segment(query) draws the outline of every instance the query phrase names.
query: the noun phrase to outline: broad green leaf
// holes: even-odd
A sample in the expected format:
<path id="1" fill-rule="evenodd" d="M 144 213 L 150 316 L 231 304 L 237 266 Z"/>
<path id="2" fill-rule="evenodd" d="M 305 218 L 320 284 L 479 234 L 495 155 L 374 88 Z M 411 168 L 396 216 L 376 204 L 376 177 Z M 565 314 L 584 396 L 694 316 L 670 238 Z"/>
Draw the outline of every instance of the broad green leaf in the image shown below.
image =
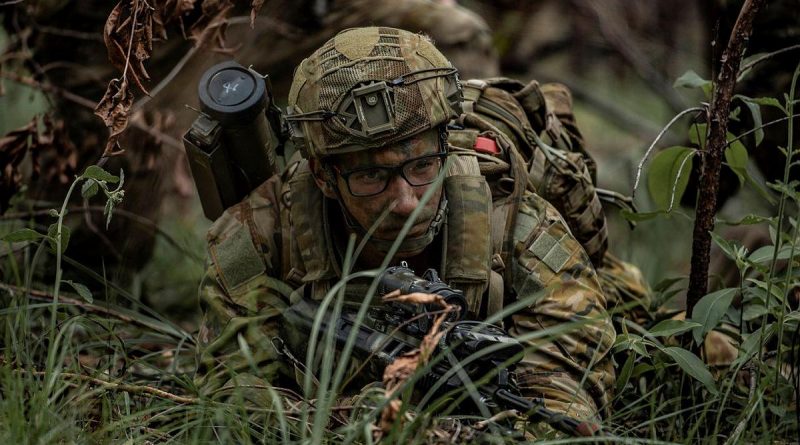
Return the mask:
<path id="1" fill-rule="evenodd" d="M 753 252 L 748 256 L 748 260 L 760 264 L 765 264 L 771 262 L 774 254 L 774 246 L 762 246 L 762 247 Z M 784 245 L 779 251 L 777 255 L 777 260 L 784 260 L 789 259 L 792 254 L 792 245 Z M 794 253 L 794 257 L 800 256 L 800 247 L 796 247 Z"/>
<path id="2" fill-rule="evenodd" d="M 660 322 L 654 326 L 649 331 L 650 335 L 657 337 L 664 337 L 678 334 L 701 326 L 699 323 L 687 320 L 678 320 L 668 319 Z"/>
<path id="3" fill-rule="evenodd" d="M 678 88 L 682 87 L 685 88 L 701 88 L 706 96 L 710 95 L 711 82 L 710 80 L 704 79 L 692 70 L 688 70 L 675 81 L 673 87 Z"/>
<path id="4" fill-rule="evenodd" d="M 746 168 L 748 161 L 748 153 L 745 147 L 739 140 L 735 140 L 728 145 L 724 152 L 726 163 L 737 175 L 740 180 L 740 185 L 743 185 L 745 181 L 749 176 Z M 736 137 L 732 134 L 728 132 L 727 139 L 728 141 L 732 141 Z"/>
<path id="5" fill-rule="evenodd" d="M 629 354 L 617 377 L 616 386 L 616 392 L 619 393 L 624 389 L 628 382 L 630 378 L 635 362 L 635 354 Z"/>
<path id="6" fill-rule="evenodd" d="M 766 304 L 768 298 L 767 295 L 767 288 L 770 288 L 770 296 L 769 298 L 771 306 L 778 302 L 783 302 L 783 284 L 773 282 L 772 286 L 768 286 L 766 282 L 748 277 L 747 281 L 753 283 L 755 287 L 750 287 L 746 288 L 746 297 L 745 301 L 759 301 Z"/>
<path id="7" fill-rule="evenodd" d="M 770 97 L 762 97 L 760 98 L 751 98 L 750 100 L 755 103 L 762 106 L 769 106 L 777 108 L 786 113 L 785 109 L 778 99 Z"/>
<path id="8" fill-rule="evenodd" d="M 747 107 L 752 117 L 754 124 L 754 135 L 756 148 L 760 145 L 763 140 L 764 136 L 763 123 L 760 106 L 748 97 L 740 95 L 736 95 L 735 98 L 739 98 Z"/>
<path id="9" fill-rule="evenodd" d="M 48 240 L 50 244 L 51 249 L 55 252 L 57 248 L 57 234 L 58 224 L 54 223 L 49 226 L 48 231 Z M 70 237 L 70 230 L 68 226 L 62 225 L 61 232 L 61 253 L 63 254 L 66 250 L 69 243 Z"/>
<path id="10" fill-rule="evenodd" d="M 667 148 L 656 155 L 651 164 L 648 174 L 648 188 L 651 196 L 657 208 L 661 210 L 670 209 L 679 203 L 688 183 L 689 177 L 692 167 L 692 157 L 695 152 L 693 148 L 676 146 Z"/>
<path id="11" fill-rule="evenodd" d="M 120 178 L 109 173 L 100 167 L 96 165 L 90 165 L 84 172 L 81 176 L 88 179 L 93 179 L 101 181 L 105 181 L 111 183 L 117 183 Z"/>
<path id="12" fill-rule="evenodd" d="M 705 334 L 715 328 L 730 305 L 738 289 L 736 288 L 726 288 L 706 295 L 699 300 L 692 310 L 691 320 L 700 324 L 700 326 L 692 329 L 693 335 L 697 344 L 702 344 Z"/>
<path id="13" fill-rule="evenodd" d="M 62 282 L 70 285 L 83 299 L 89 303 L 93 303 L 93 297 L 91 292 L 85 285 L 68 280 L 62 280 Z"/>
<path id="14" fill-rule="evenodd" d="M 692 377 L 699 381 L 705 386 L 707 390 L 713 394 L 717 394 L 717 390 L 712 376 L 705 364 L 695 355 L 691 352 L 678 347 L 666 347 L 663 350 L 679 367 Z"/>
<path id="15" fill-rule="evenodd" d="M 701 150 L 705 148 L 706 144 L 708 129 L 708 125 L 703 123 L 697 123 L 690 126 L 689 131 L 689 139 L 691 143 L 698 146 Z"/>
<path id="16" fill-rule="evenodd" d="M 9 233 L 0 237 L 0 240 L 9 242 L 13 242 L 32 241 L 43 238 L 45 236 L 33 230 L 28 228 L 24 228 Z"/>
<path id="17" fill-rule="evenodd" d="M 96 195 L 99 190 L 98 183 L 93 179 L 87 179 L 82 186 L 81 193 L 84 199 L 89 199 L 95 195 Z"/>

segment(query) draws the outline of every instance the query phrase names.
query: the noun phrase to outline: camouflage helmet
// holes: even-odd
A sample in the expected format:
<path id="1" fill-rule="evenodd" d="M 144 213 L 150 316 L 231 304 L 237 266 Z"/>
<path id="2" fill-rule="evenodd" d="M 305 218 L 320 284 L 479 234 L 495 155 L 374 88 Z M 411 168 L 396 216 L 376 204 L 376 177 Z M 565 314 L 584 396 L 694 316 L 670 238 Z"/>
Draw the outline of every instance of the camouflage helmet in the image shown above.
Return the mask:
<path id="1" fill-rule="evenodd" d="M 294 143 L 305 157 L 323 158 L 332 155 L 379 147 L 405 139 L 413 135 L 438 126 L 459 115 L 462 96 L 457 71 L 427 37 L 398 29 L 383 27 L 367 27 L 344 30 L 328 41 L 296 68 L 289 95 L 286 117 Z"/>

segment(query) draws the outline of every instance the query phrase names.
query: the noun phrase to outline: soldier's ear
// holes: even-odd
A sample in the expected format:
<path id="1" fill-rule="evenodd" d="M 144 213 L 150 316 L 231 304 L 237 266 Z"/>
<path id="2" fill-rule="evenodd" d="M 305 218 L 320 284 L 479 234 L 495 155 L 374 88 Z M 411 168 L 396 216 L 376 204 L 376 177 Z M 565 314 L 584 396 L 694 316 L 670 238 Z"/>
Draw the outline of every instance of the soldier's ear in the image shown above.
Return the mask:
<path id="1" fill-rule="evenodd" d="M 325 197 L 332 199 L 338 199 L 334 185 L 335 178 L 331 177 L 328 170 L 324 168 L 318 159 L 313 158 L 309 160 L 309 166 L 316 184 L 320 189 Z"/>

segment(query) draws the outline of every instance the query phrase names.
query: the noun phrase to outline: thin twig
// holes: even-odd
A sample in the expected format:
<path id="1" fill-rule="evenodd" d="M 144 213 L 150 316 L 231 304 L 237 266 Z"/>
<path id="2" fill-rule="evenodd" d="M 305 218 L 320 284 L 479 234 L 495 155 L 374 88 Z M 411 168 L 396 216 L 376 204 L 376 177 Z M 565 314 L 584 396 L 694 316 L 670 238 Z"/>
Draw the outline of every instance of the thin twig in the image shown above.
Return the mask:
<path id="1" fill-rule="evenodd" d="M 154 97 L 158 95 L 161 90 L 171 83 L 173 79 L 177 76 L 191 59 L 197 51 L 197 47 L 192 46 L 176 64 L 168 74 L 156 87 L 151 90 L 149 95 L 147 95 L 133 105 L 129 114 L 133 115 L 151 101 Z"/>
<path id="2" fill-rule="evenodd" d="M 26 0 L 12 0 L 8 1 L 0 3 L 0 7 L 5 6 L 13 5 L 21 3 Z"/>
<path id="3" fill-rule="evenodd" d="M 742 66 L 740 70 L 740 74 L 737 80 L 741 81 L 746 73 L 756 65 L 769 59 L 773 57 L 781 54 L 787 52 L 795 50 L 800 49 L 800 44 L 796 44 L 761 56 L 753 60 Z"/>
<path id="4" fill-rule="evenodd" d="M 653 150 L 664 135 L 676 121 L 686 114 L 693 112 L 701 112 L 706 110 L 702 107 L 693 107 L 682 111 L 675 116 L 659 133 L 644 154 L 637 167 L 634 184 L 632 192 L 632 198 L 634 197 L 639 184 L 642 171 L 645 163 Z"/>
<path id="5" fill-rule="evenodd" d="M 685 156 L 680 165 L 676 177 L 676 179 L 672 186 L 669 205 L 666 211 L 668 214 L 672 210 L 674 203 L 677 187 L 681 177 L 684 167 L 688 160 L 692 158 L 697 152 L 696 150 L 692 150 L 687 156 Z"/>

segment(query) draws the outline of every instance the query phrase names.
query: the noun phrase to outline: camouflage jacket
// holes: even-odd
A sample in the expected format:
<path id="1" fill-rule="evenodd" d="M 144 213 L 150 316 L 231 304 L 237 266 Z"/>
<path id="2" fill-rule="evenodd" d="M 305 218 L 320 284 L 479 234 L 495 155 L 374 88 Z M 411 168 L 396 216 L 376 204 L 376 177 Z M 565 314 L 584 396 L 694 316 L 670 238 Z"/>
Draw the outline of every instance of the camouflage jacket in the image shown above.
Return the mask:
<path id="1" fill-rule="evenodd" d="M 524 395 L 543 398 L 549 408 L 581 418 L 591 418 L 608 411 L 615 376 L 609 352 L 616 335 L 606 308 L 606 301 L 595 268 L 556 210 L 540 197 L 527 191 L 517 208 L 512 227 L 507 227 L 509 200 L 493 200 L 483 177 L 473 171 L 471 176 L 454 175 L 455 165 L 449 173 L 458 180 L 444 183 L 450 209 L 444 231 L 442 271 L 446 282 L 465 291 L 475 313 L 491 314 L 503 306 L 514 305 L 516 310 L 504 326 L 515 337 L 525 336 L 526 354 L 517 370 L 518 382 Z M 288 293 L 303 285 L 311 287 L 311 296 L 319 299 L 339 277 L 340 273 L 325 216 L 326 201 L 314 183 L 305 161 L 301 161 L 257 188 L 244 201 L 228 209 L 214 224 L 208 234 L 210 265 L 200 293 L 205 316 L 200 336 L 202 362 L 199 381 L 211 394 L 222 394 L 234 373 L 238 382 L 264 379 L 277 386 L 298 377 L 295 368 L 276 349 L 272 339 L 281 334 L 281 313 L 289 303 Z M 513 241 L 513 252 L 505 260 L 495 253 L 507 233 Z M 500 302 L 487 299 L 491 289 L 500 289 Z M 469 208 L 471 213 L 458 219 L 459 208 Z M 474 195 L 478 189 L 486 198 Z M 256 368 L 261 376 L 251 375 Z"/>

